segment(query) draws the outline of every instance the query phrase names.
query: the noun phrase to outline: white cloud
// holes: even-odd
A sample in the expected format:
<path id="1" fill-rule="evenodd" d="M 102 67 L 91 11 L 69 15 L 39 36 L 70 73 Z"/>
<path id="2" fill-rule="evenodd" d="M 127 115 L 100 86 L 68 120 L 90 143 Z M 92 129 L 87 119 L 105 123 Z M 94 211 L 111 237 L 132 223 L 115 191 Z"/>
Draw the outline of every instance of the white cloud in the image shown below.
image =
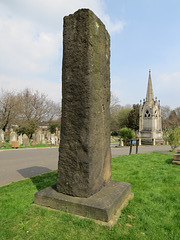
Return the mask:
<path id="1" fill-rule="evenodd" d="M 4 34 L 2 34 L 0 40 L 0 50 L 1 54 L 0 63 L 0 68 L 1 72 L 9 74 L 9 73 L 16 74 L 14 73 L 28 74 L 28 72 L 35 74 L 41 71 L 46 71 L 53 60 L 58 58 L 59 52 L 58 53 L 59 43 L 59 38 L 58 34 L 54 34 L 46 32 L 37 33 L 30 22 L 26 21 L 22 21 L 12 18 L 4 20 L 0 19 L 0 32 Z"/>
<path id="2" fill-rule="evenodd" d="M 8 91 L 12 91 L 16 92 L 22 90 L 26 88 L 28 88 L 35 91 L 36 90 L 37 90 L 42 93 L 44 93 L 49 96 L 48 97 L 56 102 L 60 102 L 61 98 L 61 84 L 60 86 L 59 82 L 52 82 L 44 80 L 45 79 L 37 78 L 31 79 L 27 77 L 27 78 L 8 77 L 5 75 L 0 75 L 0 83 L 1 89 L 4 89 Z"/>
<path id="3" fill-rule="evenodd" d="M 62 20 L 64 16 L 73 13 L 80 8 L 90 8 L 105 24 L 109 32 L 112 33 L 123 30 L 124 23 L 120 22 L 113 23 L 108 15 L 104 13 L 103 2 L 102 0 L 37 0 L 7 0 L 3 2 L 0 1 L 1 12 L 0 13 L 0 74 L 0 81 L 1 87 L 8 90 L 13 89 L 22 89 L 25 87 L 29 87 L 33 89 L 37 88 L 39 91 L 44 92 L 56 99 L 56 90 L 60 84 L 61 63 L 62 53 Z"/>
<path id="4" fill-rule="evenodd" d="M 110 34 L 114 34 L 113 33 L 122 31 L 125 25 L 125 22 L 121 21 L 115 22 L 117 23 L 112 22 L 109 16 L 105 14 L 103 14 L 102 18 L 106 26 L 108 31 L 109 31 Z"/>

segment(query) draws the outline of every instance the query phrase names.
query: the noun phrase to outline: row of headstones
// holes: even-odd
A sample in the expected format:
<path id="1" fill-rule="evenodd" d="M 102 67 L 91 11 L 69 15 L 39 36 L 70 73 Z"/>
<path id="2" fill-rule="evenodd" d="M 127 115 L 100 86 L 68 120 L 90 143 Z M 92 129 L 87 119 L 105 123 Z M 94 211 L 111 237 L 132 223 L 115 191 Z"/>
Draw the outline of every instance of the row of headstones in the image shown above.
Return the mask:
<path id="1" fill-rule="evenodd" d="M 38 131 L 35 135 L 35 132 L 32 136 L 32 139 L 35 144 L 39 144 L 40 143 L 45 144 L 50 143 L 51 145 L 55 145 L 59 143 L 59 138 L 56 134 L 52 134 L 48 131 L 45 133 L 41 132 L 43 131 Z M 12 131 L 11 130 L 9 137 L 9 142 L 11 145 L 13 141 L 14 142 L 18 141 L 20 146 L 22 143 L 24 146 L 28 146 L 30 141 L 27 135 L 25 134 L 22 135 L 22 134 L 18 136 L 16 132 Z M 0 131 L 0 142 L 4 142 L 4 132 L 1 128 Z"/>

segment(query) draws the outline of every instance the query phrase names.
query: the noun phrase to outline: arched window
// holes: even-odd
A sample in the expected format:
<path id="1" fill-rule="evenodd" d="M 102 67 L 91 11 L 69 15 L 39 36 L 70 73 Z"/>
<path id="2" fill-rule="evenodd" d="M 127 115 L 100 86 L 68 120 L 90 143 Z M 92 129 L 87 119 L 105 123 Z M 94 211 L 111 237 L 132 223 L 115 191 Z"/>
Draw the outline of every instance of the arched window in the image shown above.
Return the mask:
<path id="1" fill-rule="evenodd" d="M 150 118 L 151 116 L 149 110 L 146 110 L 144 117 L 146 118 Z"/>

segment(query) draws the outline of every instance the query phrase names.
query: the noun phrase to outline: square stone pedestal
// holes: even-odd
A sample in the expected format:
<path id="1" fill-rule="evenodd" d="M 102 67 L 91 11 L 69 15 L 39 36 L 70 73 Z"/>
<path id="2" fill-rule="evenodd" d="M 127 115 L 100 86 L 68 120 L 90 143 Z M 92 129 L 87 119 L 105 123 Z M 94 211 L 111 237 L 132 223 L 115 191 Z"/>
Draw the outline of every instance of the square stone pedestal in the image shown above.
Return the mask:
<path id="1" fill-rule="evenodd" d="M 180 165 L 180 149 L 178 149 L 176 154 L 174 154 L 174 158 L 172 163 L 175 164 Z"/>
<path id="2" fill-rule="evenodd" d="M 40 191 L 35 194 L 35 201 L 34 199 L 35 204 L 60 210 L 77 215 L 82 217 L 86 217 L 98 220 L 97 222 L 110 226 L 114 225 L 118 218 L 121 212 L 122 208 L 124 208 L 128 202 L 133 196 L 131 192 L 131 186 L 129 183 L 123 182 L 114 181 L 110 181 L 108 184 L 95 194 L 87 198 L 74 197 L 57 192 L 56 185 L 47 188 Z"/>

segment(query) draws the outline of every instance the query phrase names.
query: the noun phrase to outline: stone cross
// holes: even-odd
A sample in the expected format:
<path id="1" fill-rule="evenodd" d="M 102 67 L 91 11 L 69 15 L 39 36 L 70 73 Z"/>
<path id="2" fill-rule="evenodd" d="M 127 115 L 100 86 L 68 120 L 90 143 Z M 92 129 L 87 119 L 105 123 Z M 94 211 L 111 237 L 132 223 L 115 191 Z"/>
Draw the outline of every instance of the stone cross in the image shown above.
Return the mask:
<path id="1" fill-rule="evenodd" d="M 88 197 L 92 195 L 98 191 L 109 182 L 111 175 L 111 161 L 110 138 L 110 111 L 109 107 L 110 103 L 110 38 L 108 33 L 105 28 L 104 24 L 88 9 L 84 9 L 64 18 L 63 51 L 62 84 L 62 117 L 58 172 L 57 188 L 59 192 L 73 196 Z"/>

